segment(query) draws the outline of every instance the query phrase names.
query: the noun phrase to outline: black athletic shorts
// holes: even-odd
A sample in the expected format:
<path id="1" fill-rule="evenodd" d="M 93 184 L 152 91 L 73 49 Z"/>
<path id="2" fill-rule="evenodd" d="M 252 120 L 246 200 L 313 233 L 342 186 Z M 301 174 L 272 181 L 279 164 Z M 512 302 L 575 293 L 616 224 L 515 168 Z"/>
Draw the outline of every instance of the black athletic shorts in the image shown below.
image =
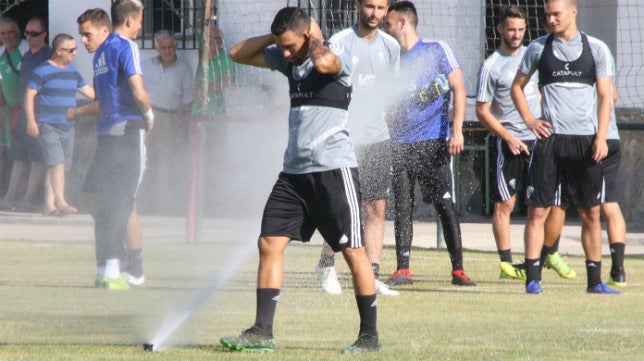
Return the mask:
<path id="1" fill-rule="evenodd" d="M 361 145 L 356 147 L 356 156 L 358 161 L 360 176 L 360 188 L 363 202 L 385 199 L 388 199 L 391 186 L 391 169 L 392 165 L 391 150 L 391 141 L 384 141 L 382 142 L 366 145 Z"/>
<path id="2" fill-rule="evenodd" d="M 445 138 L 440 140 L 433 140 L 410 143 L 395 143 L 393 147 L 393 155 L 394 173 L 405 172 L 410 184 L 419 183 L 423 197 L 425 203 L 432 204 L 441 199 L 453 199 L 453 178 L 451 158 L 448 152 L 448 142 Z"/>
<path id="3" fill-rule="evenodd" d="M 529 167 L 528 186 L 526 192 L 526 202 L 528 206 L 545 207 L 560 204 L 584 208 L 589 208 L 600 204 L 603 198 L 602 189 L 602 176 L 603 166 L 592 159 L 594 135 L 572 135 L 554 134 L 545 139 L 537 140 L 533 149 Z M 564 197 L 560 200 L 556 198 Z"/>
<path id="4" fill-rule="evenodd" d="M 526 185 L 530 156 L 523 153 L 517 155 L 513 154 L 506 142 L 497 137 L 493 137 L 494 143 L 496 145 L 492 151 L 492 160 L 496 154 L 496 161 L 492 166 L 492 170 L 494 175 L 491 196 L 492 202 L 504 202 L 510 199 L 517 193 L 524 190 Z M 534 140 L 523 141 L 528 147 L 531 151 L 534 144 Z"/>
<path id="5" fill-rule="evenodd" d="M 619 184 L 619 167 L 621 160 L 621 145 L 619 139 L 607 139 L 608 147 L 608 154 L 606 158 L 601 161 L 603 169 L 603 177 L 604 187 L 603 192 L 604 198 L 602 203 L 607 203 L 618 202 L 622 192 L 623 184 Z"/>
<path id="6" fill-rule="evenodd" d="M 93 160 L 88 170 L 85 182 L 83 186 L 83 191 L 91 193 L 101 192 L 112 187 L 113 184 L 132 184 L 137 185 L 132 189 L 124 189 L 123 192 L 132 193 L 127 195 L 134 197 L 143 176 L 143 172 L 145 167 L 145 154 L 144 131 L 139 129 L 129 129 L 122 135 L 102 135 L 97 137 L 97 146 Z"/>
<path id="7" fill-rule="evenodd" d="M 354 248 L 359 248 L 363 246 L 362 238 L 363 234 L 360 216 L 360 206 L 361 200 L 359 188 L 358 172 L 357 168 L 343 168 L 328 171 L 303 174 L 296 174 L 280 173 L 265 206 L 261 226 L 261 236 L 285 236 L 308 243 L 316 228 L 333 250 L 338 252 L 347 247 Z"/>

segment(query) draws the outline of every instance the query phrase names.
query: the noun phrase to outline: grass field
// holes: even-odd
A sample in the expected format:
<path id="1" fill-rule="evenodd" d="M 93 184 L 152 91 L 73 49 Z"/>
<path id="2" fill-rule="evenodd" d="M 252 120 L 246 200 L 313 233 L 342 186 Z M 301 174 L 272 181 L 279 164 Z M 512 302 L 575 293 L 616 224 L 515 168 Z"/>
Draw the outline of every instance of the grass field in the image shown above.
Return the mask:
<path id="1" fill-rule="evenodd" d="M 160 243 L 147 244 L 144 257 L 149 286 L 145 289 L 111 292 L 93 288 L 94 248 L 92 242 L 56 242 L 0 241 L 0 360 L 334 360 L 338 359 L 401 360 L 644 360 L 644 289 L 641 276 L 644 271 L 644 259 L 627 257 L 628 285 L 623 296 L 586 295 L 584 261 L 581 257 L 566 257 L 579 276 L 571 281 L 559 279 L 553 271 L 543 271 L 544 295 L 525 295 L 523 282 L 498 279 L 498 258 L 495 253 L 465 252 L 466 271 L 479 283 L 476 288 L 458 288 L 450 284 L 449 262 L 446 251 L 414 249 L 411 261 L 416 283 L 403 289 L 398 298 L 379 297 L 379 328 L 383 349 L 379 354 L 344 356 L 338 352 L 357 337 L 358 317 L 346 265 L 338 258 L 338 270 L 346 291 L 340 297 L 323 294 L 312 271 L 319 254 L 319 245 L 292 244 L 287 250 L 285 283 L 276 316 L 275 331 L 278 347 L 275 353 L 262 355 L 228 352 L 217 342 L 222 335 L 235 335 L 253 323 L 255 310 L 255 278 L 257 258 L 253 243 L 248 244 L 252 254 L 221 288 L 205 300 L 203 304 L 169 339 L 164 350 L 152 353 L 143 351 L 142 344 L 150 341 L 164 325 L 187 307 L 225 271 L 231 260 L 240 254 L 239 245 Z M 393 271 L 395 262 L 393 249 L 386 249 L 381 270 L 386 275 Z M 611 259 L 605 257 L 603 276 L 607 277 Z"/>

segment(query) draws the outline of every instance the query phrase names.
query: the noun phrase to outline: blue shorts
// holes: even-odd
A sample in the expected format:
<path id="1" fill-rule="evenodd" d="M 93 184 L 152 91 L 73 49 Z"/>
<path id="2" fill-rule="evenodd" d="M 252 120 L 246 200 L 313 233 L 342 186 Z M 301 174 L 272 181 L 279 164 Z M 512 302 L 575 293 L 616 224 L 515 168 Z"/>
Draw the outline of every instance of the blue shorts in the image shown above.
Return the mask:
<path id="1" fill-rule="evenodd" d="M 66 170 L 71 169 L 75 132 L 73 127 L 68 129 L 62 129 L 52 124 L 41 122 L 39 125 L 39 130 L 40 134 L 38 138 L 39 143 L 42 150 L 43 160 L 46 166 L 50 167 L 62 164 L 64 164 Z"/>

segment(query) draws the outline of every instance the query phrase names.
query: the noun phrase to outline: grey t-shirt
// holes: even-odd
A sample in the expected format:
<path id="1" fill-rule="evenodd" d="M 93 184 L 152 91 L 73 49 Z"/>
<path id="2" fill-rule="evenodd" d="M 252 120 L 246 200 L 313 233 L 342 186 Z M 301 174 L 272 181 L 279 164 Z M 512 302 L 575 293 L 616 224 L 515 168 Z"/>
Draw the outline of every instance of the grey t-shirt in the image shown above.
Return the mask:
<path id="1" fill-rule="evenodd" d="M 294 174 L 301 174 L 324 171 L 349 167 L 357 167 L 357 161 L 347 125 L 348 111 L 340 108 L 321 106 L 304 105 L 291 108 L 289 114 L 289 135 L 287 148 L 284 155 L 283 172 Z M 265 49 L 265 57 L 268 68 L 279 71 L 291 79 L 298 81 L 304 79 L 310 75 L 314 68 L 310 59 L 299 65 L 295 65 L 289 70 L 288 63 L 277 46 L 272 46 Z M 347 86 L 351 86 L 351 61 L 350 54 L 339 44 L 331 44 L 330 48 L 340 59 L 342 63 L 342 68 L 339 74 L 332 76 L 337 82 Z"/>
<path id="2" fill-rule="evenodd" d="M 542 99 L 541 103 L 542 113 L 542 118 L 552 124 L 552 130 L 554 134 L 582 135 L 595 135 L 597 131 L 596 94 L 594 86 L 582 83 L 548 83 L 541 88 Z M 609 65 L 610 51 L 606 44 L 596 38 L 588 36 L 588 40 L 595 63 L 596 71 L 596 79 L 613 76 Z M 555 57 L 562 61 L 570 62 L 578 59 L 582 52 L 583 46 L 581 32 L 573 38 L 565 42 L 555 37 L 552 43 L 553 52 Z M 525 74 L 531 74 L 538 69 L 539 64 L 547 36 L 543 36 L 531 42 L 519 67 L 519 71 Z"/>
<path id="3" fill-rule="evenodd" d="M 535 136 L 527 127 L 516 109 L 510 95 L 511 87 L 520 63 L 526 51 L 526 47 L 522 46 L 516 55 L 504 53 L 498 49 L 484 61 L 479 72 L 479 82 L 477 98 L 477 102 L 491 103 L 490 111 L 511 134 L 521 140 L 534 140 Z M 540 118 L 541 114 L 537 90 L 538 86 L 538 74 L 535 72 L 524 89 L 530 111 L 536 118 Z"/>
<path id="4" fill-rule="evenodd" d="M 374 38 L 368 43 L 358 33 L 355 25 L 337 33 L 331 37 L 330 41 L 342 44 L 351 54 L 351 59 L 353 67 L 353 90 L 352 101 L 349 109 L 350 113 L 349 124 L 353 141 L 358 145 L 372 144 L 390 139 L 389 130 L 385 118 L 386 106 L 393 101 L 391 91 L 399 74 L 400 60 L 400 47 L 397 41 L 391 36 L 382 31 L 378 30 Z"/>

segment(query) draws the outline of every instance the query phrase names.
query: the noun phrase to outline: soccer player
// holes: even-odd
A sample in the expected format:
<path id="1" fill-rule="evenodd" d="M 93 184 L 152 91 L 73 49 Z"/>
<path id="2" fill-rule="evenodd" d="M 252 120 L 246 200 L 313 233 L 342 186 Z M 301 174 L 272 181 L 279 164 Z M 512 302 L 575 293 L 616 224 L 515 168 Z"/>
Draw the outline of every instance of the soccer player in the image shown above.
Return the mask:
<path id="1" fill-rule="evenodd" d="M 608 148 L 606 140 L 611 109 L 611 54 L 606 44 L 597 39 L 579 31 L 576 23 L 577 5 L 576 0 L 550 0 L 545 5 L 546 20 L 552 32 L 531 42 L 522 60 L 511 88 L 512 99 L 523 120 L 536 136 L 537 140 L 533 149 L 529 170 L 527 194 L 528 216 L 525 232 L 526 290 L 528 294 L 542 294 L 540 255 L 544 240 L 544 223 L 559 194 L 567 195 L 566 203 L 578 208 L 582 224 L 581 238 L 586 258 L 587 288 L 588 293 L 611 294 L 622 293 L 606 286 L 601 280 L 601 226 L 599 218 L 601 200 L 603 195 L 601 160 L 607 156 Z M 533 73 L 538 70 L 542 96 L 542 118 L 536 118 L 531 114 L 524 91 Z M 596 100 L 595 87 L 597 96 L 597 111 L 593 112 Z M 559 193 L 557 189 L 560 182 L 564 189 Z"/>
<path id="2" fill-rule="evenodd" d="M 237 337 L 223 337 L 220 341 L 225 347 L 235 350 L 269 352 L 274 350 L 273 322 L 283 280 L 284 249 L 291 240 L 309 241 L 316 228 L 334 251 L 342 253 L 351 271 L 360 318 L 359 336 L 355 343 L 344 349 L 342 353 L 360 353 L 380 350 L 376 321 L 377 317 L 376 293 L 373 273 L 362 242 L 362 229 L 360 221 L 360 198 L 357 163 L 347 124 L 351 87 L 351 55 L 339 44 L 324 44 L 319 26 L 301 9 L 287 6 L 277 13 L 271 26 L 271 33 L 243 40 L 230 49 L 231 58 L 237 63 L 276 70 L 288 77 L 291 106 L 289 117 L 289 137 L 282 170 L 265 205 L 258 245 L 260 258 L 257 281 L 257 306 L 255 324 Z"/>
<path id="3" fill-rule="evenodd" d="M 492 226 L 500 261 L 501 277 L 525 280 L 525 269 L 513 264 L 511 251 L 510 228 L 510 217 L 515 205 L 517 193 L 525 190 L 530 151 L 534 145 L 535 136 L 526 126 L 513 104 L 510 95 L 510 89 L 519 64 L 527 48 L 522 45 L 527 25 L 527 12 L 518 6 L 507 6 L 502 9 L 497 24 L 497 31 L 501 36 L 501 46 L 484 61 L 479 73 L 479 84 L 476 107 L 477 116 L 481 123 L 495 135 L 497 159 L 495 172 L 496 180 L 492 196 L 495 202 Z M 577 274 L 563 260 L 557 251 L 558 241 L 548 247 L 544 246 L 543 261 L 547 267 L 552 267 L 562 278 L 573 279 Z M 541 111 L 539 106 L 537 76 L 533 75 L 524 90 L 530 112 L 536 117 L 540 117 Z"/>
<path id="4" fill-rule="evenodd" d="M 97 193 L 97 207 L 94 215 L 95 225 L 97 271 L 95 287 L 111 289 L 129 289 L 131 285 L 139 286 L 145 282 L 140 263 L 141 248 L 125 251 L 124 243 L 128 236 L 128 227 L 139 232 L 137 219 L 134 213 L 134 200 L 143 170 L 145 148 L 143 135 L 153 127 L 153 116 L 149 98 L 143 86 L 138 46 L 131 40 L 136 38 L 141 27 L 143 4 L 138 0 L 117 0 L 111 5 L 113 32 L 110 34 L 110 19 L 103 9 L 89 9 L 77 19 L 83 44 L 90 53 L 95 52 L 93 63 L 95 89 L 99 100 L 81 111 L 75 111 L 71 117 L 85 113 L 100 113 L 97 128 L 97 149 L 84 186 L 85 191 Z M 120 262 L 123 258 L 128 260 L 128 272 L 122 275 Z"/>
<path id="5" fill-rule="evenodd" d="M 397 296 L 400 292 L 389 289 L 387 285 L 379 280 L 380 259 L 384 241 L 385 209 L 391 183 L 391 143 L 388 126 L 385 119 L 385 105 L 399 70 L 400 56 L 400 47 L 395 39 L 379 29 L 388 8 L 389 0 L 357 0 L 358 22 L 354 25 L 335 34 L 329 41 L 341 43 L 352 55 L 354 93 L 350 109 L 349 124 L 352 139 L 356 145 L 356 151 L 360 172 L 360 183 L 363 202 L 365 247 L 375 275 L 377 292 L 382 295 Z M 335 271 L 333 251 L 325 245 L 316 269 L 324 290 L 333 294 L 342 293 Z"/>
<path id="6" fill-rule="evenodd" d="M 614 109 L 617 99 L 617 90 L 614 82 L 611 87 L 613 104 L 607 135 L 608 155 L 602 162 L 603 170 L 604 194 L 600 209 L 602 217 L 606 220 L 609 245 L 612 262 L 609 279 L 606 284 L 621 287 L 627 286 L 625 274 L 624 262 L 626 235 L 626 224 L 618 200 L 621 189 L 618 178 L 618 171 L 621 158 L 621 147 Z M 544 248 L 558 243 L 566 216 L 564 206 L 552 208 L 545 225 L 545 231 Z M 611 59 L 611 65 L 614 70 L 614 59 Z"/>
<path id="7" fill-rule="evenodd" d="M 401 44 L 401 83 L 407 86 L 401 99 L 392 112 L 390 123 L 390 130 L 393 143 L 393 185 L 395 204 L 395 231 L 397 262 L 397 269 L 389 278 L 388 285 L 405 285 L 413 282 L 409 267 L 413 230 L 412 216 L 413 212 L 415 182 L 420 184 L 424 202 L 433 204 L 444 226 L 444 235 L 452 266 L 452 284 L 460 286 L 473 286 L 477 285 L 464 272 L 460 224 L 453 198 L 451 155 L 460 153 L 465 145 L 462 130 L 465 113 L 466 93 L 460 66 L 451 48 L 444 42 L 418 38 L 416 30 L 418 18 L 415 6 L 410 1 L 402 1 L 390 6 L 384 28 Z M 453 97 L 454 116 L 450 128 L 449 104 Z"/>

